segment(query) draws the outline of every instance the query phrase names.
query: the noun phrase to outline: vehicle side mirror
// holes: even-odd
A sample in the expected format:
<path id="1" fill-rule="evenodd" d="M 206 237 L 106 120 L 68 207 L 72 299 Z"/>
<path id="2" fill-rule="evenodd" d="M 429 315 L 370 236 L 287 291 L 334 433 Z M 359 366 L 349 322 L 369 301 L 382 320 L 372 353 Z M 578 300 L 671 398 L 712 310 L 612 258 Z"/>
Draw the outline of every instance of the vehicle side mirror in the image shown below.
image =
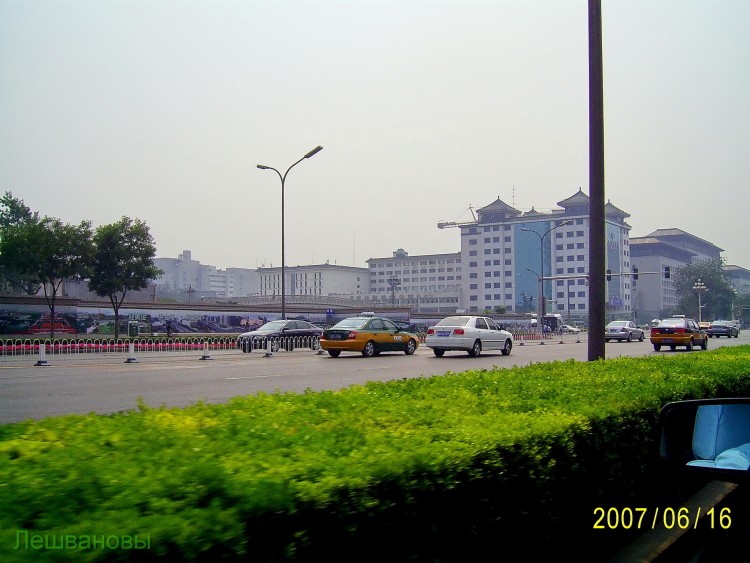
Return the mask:
<path id="1" fill-rule="evenodd" d="M 709 478 L 737 483 L 750 482 L 750 397 L 678 401 L 664 405 L 659 418 L 659 461 L 665 469 L 682 473 L 702 474 Z"/>

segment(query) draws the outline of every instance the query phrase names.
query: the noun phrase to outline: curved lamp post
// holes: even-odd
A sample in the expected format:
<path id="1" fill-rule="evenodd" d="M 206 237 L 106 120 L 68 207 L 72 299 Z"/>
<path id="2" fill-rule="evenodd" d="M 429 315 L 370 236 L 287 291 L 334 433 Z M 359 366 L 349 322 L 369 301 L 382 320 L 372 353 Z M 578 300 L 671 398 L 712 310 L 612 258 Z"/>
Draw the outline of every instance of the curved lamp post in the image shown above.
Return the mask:
<path id="1" fill-rule="evenodd" d="M 542 234 L 534 230 L 521 227 L 522 231 L 533 233 L 540 237 L 540 261 L 539 284 L 539 295 L 538 299 L 539 309 L 539 318 L 537 322 L 537 328 L 541 335 L 543 332 L 543 327 L 542 325 L 545 314 L 545 305 L 546 299 L 544 296 L 544 290 L 543 286 L 544 276 L 543 245 L 544 237 L 552 231 L 560 227 L 572 224 L 573 220 L 568 220 L 549 229 Z"/>
<path id="2" fill-rule="evenodd" d="M 284 207 L 284 189 L 286 176 L 292 168 L 303 160 L 313 156 L 324 148 L 321 146 L 317 146 L 306 154 L 300 159 L 291 165 L 283 175 L 276 169 L 272 167 L 260 164 L 256 167 L 263 170 L 272 170 L 277 173 L 281 181 L 281 256 L 282 260 L 281 283 L 281 295 L 282 299 L 281 316 L 282 320 L 286 318 L 285 280 L 285 230 Z"/>
<path id="3" fill-rule="evenodd" d="M 699 278 L 693 286 L 693 290 L 697 291 L 698 295 L 698 322 L 700 323 L 702 320 L 702 308 L 703 306 L 701 302 L 701 294 L 707 290 L 706 286 Z"/>

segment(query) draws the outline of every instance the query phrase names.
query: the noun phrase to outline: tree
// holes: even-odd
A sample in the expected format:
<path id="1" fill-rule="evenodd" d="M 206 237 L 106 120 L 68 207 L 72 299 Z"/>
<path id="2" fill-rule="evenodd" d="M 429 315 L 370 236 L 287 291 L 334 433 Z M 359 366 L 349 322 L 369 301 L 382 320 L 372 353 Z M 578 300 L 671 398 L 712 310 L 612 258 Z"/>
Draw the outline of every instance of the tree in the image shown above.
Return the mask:
<path id="1" fill-rule="evenodd" d="M 702 307 L 701 318 L 708 319 L 730 318 L 732 305 L 735 298 L 735 293 L 733 287 L 724 270 L 724 259 L 707 260 L 683 266 L 676 270 L 674 277 L 674 283 L 678 301 L 678 312 L 690 316 L 698 317 L 698 293 L 693 287 L 699 279 L 705 285 L 706 290 L 702 292 L 700 300 Z"/>
<path id="2" fill-rule="evenodd" d="M 11 192 L 6 192 L 0 200 L 0 255 L 2 259 L 0 263 L 0 287 L 5 287 L 14 292 L 19 291 L 28 295 L 35 295 L 39 290 L 41 286 L 40 280 L 32 276 L 20 274 L 17 265 L 13 263 L 12 258 L 3 248 L 3 240 L 12 237 L 12 231 L 30 223 L 35 223 L 39 222 L 38 212 L 33 212 L 19 198 L 14 198 Z"/>
<path id="3" fill-rule="evenodd" d="M 115 338 L 119 338 L 119 311 L 128 291 L 141 289 L 147 287 L 149 281 L 164 273 L 152 263 L 156 252 L 155 244 L 147 226 L 143 221 L 122 217 L 118 222 L 98 227 L 93 237 L 94 249 L 90 266 L 88 288 L 99 296 L 109 298 L 115 313 Z"/>
<path id="4" fill-rule="evenodd" d="M 27 221 L 3 231 L 2 249 L 4 261 L 13 265 L 13 269 L 27 280 L 36 280 L 43 284 L 45 299 L 51 312 L 51 337 L 54 337 L 55 305 L 58 292 L 63 279 L 79 279 L 85 276 L 87 265 L 91 255 L 91 233 L 89 221 L 83 221 L 78 225 L 65 224 L 59 219 L 46 216 L 38 221 Z"/>

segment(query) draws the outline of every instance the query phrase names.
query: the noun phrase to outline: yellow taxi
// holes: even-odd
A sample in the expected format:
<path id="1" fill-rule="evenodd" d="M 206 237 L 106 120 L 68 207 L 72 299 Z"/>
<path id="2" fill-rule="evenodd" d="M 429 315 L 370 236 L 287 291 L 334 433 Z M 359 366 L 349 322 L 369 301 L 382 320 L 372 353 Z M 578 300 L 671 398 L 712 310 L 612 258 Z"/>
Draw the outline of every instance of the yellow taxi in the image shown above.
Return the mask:
<path id="1" fill-rule="evenodd" d="M 320 347 L 333 357 L 338 357 L 342 351 L 360 352 L 364 357 L 371 357 L 387 351 L 402 351 L 407 355 L 413 355 L 419 344 L 419 338 L 415 334 L 402 330 L 393 322 L 386 318 L 370 316 L 358 316 L 344 319 L 325 331 L 320 339 Z"/>
<path id="2" fill-rule="evenodd" d="M 692 319 L 681 316 L 674 317 L 662 320 L 657 327 L 651 328 L 650 339 L 655 351 L 659 351 L 663 345 L 669 346 L 671 350 L 675 350 L 677 346 L 684 346 L 688 352 L 695 346 L 700 346 L 701 349 L 706 350 L 708 345 L 708 335 L 706 331 L 700 328 L 698 324 Z"/>

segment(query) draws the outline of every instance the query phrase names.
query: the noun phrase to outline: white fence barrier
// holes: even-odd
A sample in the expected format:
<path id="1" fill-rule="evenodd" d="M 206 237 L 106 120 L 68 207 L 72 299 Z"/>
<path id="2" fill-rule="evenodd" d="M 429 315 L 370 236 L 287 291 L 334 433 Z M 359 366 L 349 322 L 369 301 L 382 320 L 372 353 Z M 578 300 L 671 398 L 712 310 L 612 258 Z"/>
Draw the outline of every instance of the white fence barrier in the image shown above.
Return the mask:
<path id="1" fill-rule="evenodd" d="M 211 336 L 209 337 L 197 337 L 94 339 L 52 339 L 24 338 L 0 340 L 0 362 L 16 360 L 20 358 L 36 359 L 39 366 L 66 359 L 99 358 L 118 358 L 125 357 L 127 363 L 137 363 L 139 358 L 172 355 L 183 356 L 193 354 L 204 360 L 214 359 L 211 356 L 238 354 L 255 350 L 268 350 L 272 354 L 280 350 L 290 351 L 297 350 L 320 350 L 319 338 L 307 337 L 254 338 L 245 346 L 239 345 L 236 336 Z"/>

